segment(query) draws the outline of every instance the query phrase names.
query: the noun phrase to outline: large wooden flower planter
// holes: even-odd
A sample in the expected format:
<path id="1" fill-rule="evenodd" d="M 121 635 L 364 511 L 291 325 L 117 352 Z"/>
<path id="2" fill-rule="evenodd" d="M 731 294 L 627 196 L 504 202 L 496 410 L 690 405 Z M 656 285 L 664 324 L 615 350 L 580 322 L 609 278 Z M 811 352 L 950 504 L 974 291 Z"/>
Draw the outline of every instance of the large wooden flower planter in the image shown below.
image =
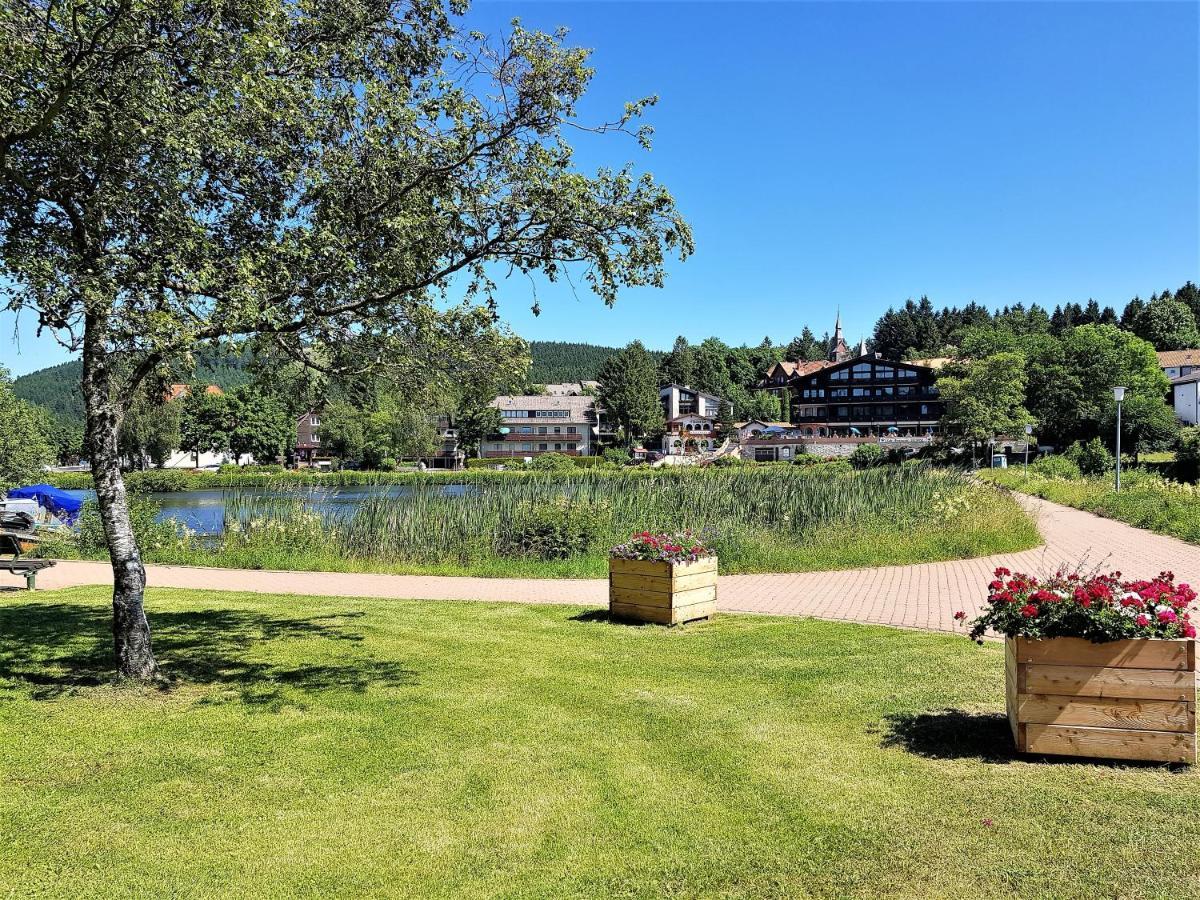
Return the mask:
<path id="1" fill-rule="evenodd" d="M 1076 638 L 1031 639 L 1006 638 L 1006 676 L 1008 717 L 1018 752 L 1162 762 L 1196 762 L 1196 646 L 1193 640 L 1132 639 L 1098 643 Z"/>
<path id="2" fill-rule="evenodd" d="M 665 562 L 610 558 L 609 594 L 610 616 L 626 620 L 671 625 L 712 617 L 716 610 L 718 560 L 713 555 L 690 563 L 676 564 Z"/>

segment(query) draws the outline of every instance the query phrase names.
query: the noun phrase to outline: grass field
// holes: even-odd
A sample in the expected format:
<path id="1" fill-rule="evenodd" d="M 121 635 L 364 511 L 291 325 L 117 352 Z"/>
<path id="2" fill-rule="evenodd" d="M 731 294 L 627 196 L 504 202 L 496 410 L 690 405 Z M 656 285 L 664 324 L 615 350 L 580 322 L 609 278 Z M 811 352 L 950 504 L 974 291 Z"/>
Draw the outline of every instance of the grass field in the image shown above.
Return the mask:
<path id="1" fill-rule="evenodd" d="M 906 897 L 1180 898 L 1200 895 L 1195 770 L 1013 759 L 1004 718 L 1001 648 L 950 636 L 811 621 L 732 616 L 675 630 L 615 625 L 578 608 L 380 601 L 151 590 L 147 598 L 160 660 L 176 679 L 169 690 L 134 690 L 109 684 L 107 592 L 0 593 L 0 894 L 24 897 Z"/>
<path id="2" fill-rule="evenodd" d="M 313 510 L 310 489 L 278 486 L 272 493 L 229 489 L 224 495 L 226 530 L 219 541 L 174 533 L 170 526 L 153 525 L 153 510 L 136 518 L 144 525 L 140 544 L 151 562 L 244 568 L 534 577 L 603 577 L 607 572 L 607 550 L 636 531 L 694 529 L 717 550 L 725 573 L 812 571 L 966 558 L 1027 549 L 1040 541 L 1034 524 L 1008 495 L 953 472 L 919 467 L 890 467 L 858 472 L 835 466 L 539 474 L 469 473 L 459 496 L 447 496 L 442 478 L 410 481 L 403 495 L 373 493 L 344 518 L 324 519 Z M 47 555 L 105 555 L 103 533 L 97 518 L 86 513 L 79 543 L 44 546 Z"/>
<path id="3" fill-rule="evenodd" d="M 1118 494 L 1114 489 L 1113 479 L 1108 477 L 1054 478 L 1042 477 L 1032 472 L 1026 478 L 1021 470 L 987 469 L 980 472 L 981 476 L 1005 487 L 1026 493 L 1190 542 L 1200 544 L 1200 486 L 1172 481 L 1154 473 L 1132 469 L 1123 473 L 1122 491 Z"/>

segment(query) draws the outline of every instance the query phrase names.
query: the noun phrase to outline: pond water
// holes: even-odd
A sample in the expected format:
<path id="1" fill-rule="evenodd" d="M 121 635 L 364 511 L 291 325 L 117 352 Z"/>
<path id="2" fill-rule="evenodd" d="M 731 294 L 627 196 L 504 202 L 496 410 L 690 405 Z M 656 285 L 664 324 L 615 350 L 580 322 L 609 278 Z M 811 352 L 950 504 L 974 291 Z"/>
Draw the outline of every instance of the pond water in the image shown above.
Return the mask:
<path id="1" fill-rule="evenodd" d="M 285 493 L 268 489 L 237 489 L 240 496 L 304 498 L 306 507 L 329 519 L 349 517 L 367 497 L 387 497 L 401 501 L 413 491 L 410 486 L 393 484 L 311 489 L 307 491 L 289 491 Z M 225 492 L 221 490 L 197 490 L 189 491 L 145 494 L 161 506 L 158 520 L 173 520 L 201 535 L 219 535 L 224 531 L 225 511 Z M 462 496 L 476 489 L 473 485 L 457 484 L 444 484 L 437 487 L 444 496 Z M 66 492 L 84 500 L 94 499 L 95 493 L 91 489 Z"/>

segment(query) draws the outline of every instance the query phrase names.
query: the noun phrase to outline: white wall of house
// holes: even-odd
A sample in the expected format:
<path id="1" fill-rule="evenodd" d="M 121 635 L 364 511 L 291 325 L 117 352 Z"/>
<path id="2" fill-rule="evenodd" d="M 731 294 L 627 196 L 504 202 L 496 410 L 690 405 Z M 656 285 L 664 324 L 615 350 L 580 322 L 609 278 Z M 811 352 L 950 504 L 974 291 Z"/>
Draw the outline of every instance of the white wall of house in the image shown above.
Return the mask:
<path id="1" fill-rule="evenodd" d="M 217 465 L 231 464 L 236 463 L 231 454 L 206 452 L 199 454 L 198 464 L 196 454 L 181 450 L 177 450 L 172 452 L 164 464 L 164 468 L 179 469 L 185 469 L 202 468 Z M 255 464 L 251 456 L 247 455 L 242 457 L 241 463 L 249 465 Z"/>
<path id="2" fill-rule="evenodd" d="M 1177 417 L 1189 425 L 1194 425 L 1200 423 L 1200 380 L 1176 385 L 1173 390 L 1174 409 Z"/>

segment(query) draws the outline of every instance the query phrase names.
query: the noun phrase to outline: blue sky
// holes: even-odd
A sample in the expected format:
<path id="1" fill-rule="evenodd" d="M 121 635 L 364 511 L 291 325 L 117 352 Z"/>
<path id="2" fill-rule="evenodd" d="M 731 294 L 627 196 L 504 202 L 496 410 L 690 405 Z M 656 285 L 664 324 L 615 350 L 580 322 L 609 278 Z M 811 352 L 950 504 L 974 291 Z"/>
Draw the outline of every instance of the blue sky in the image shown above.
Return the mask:
<path id="1" fill-rule="evenodd" d="M 662 101 L 648 116 L 657 132 L 649 155 L 619 136 L 584 143 L 578 160 L 586 167 L 632 160 L 669 186 L 695 230 L 697 253 L 684 264 L 672 263 L 666 289 L 630 291 L 610 311 L 583 289 L 538 285 L 543 315 L 532 317 L 530 284 L 521 277 L 502 287 L 501 313 L 524 337 L 623 344 L 634 338 L 665 349 L 679 333 L 697 340 L 714 333 L 731 343 L 789 339 L 807 323 L 820 335 L 840 308 L 849 339 L 868 333 L 886 307 L 926 293 L 936 304 L 1098 301 L 1113 305 L 1200 277 L 1200 6 L 1194 3 L 948 3 L 482 2 L 469 15 L 471 27 L 496 32 L 517 14 L 527 27 L 569 26 L 572 41 L 593 48 L 597 77 L 581 111 L 592 120 L 611 118 L 628 99 L 657 92 Z M 19 374 L 66 358 L 24 327 L 17 356 L 11 314 L 0 314 L 0 349 L 4 364 Z"/>

